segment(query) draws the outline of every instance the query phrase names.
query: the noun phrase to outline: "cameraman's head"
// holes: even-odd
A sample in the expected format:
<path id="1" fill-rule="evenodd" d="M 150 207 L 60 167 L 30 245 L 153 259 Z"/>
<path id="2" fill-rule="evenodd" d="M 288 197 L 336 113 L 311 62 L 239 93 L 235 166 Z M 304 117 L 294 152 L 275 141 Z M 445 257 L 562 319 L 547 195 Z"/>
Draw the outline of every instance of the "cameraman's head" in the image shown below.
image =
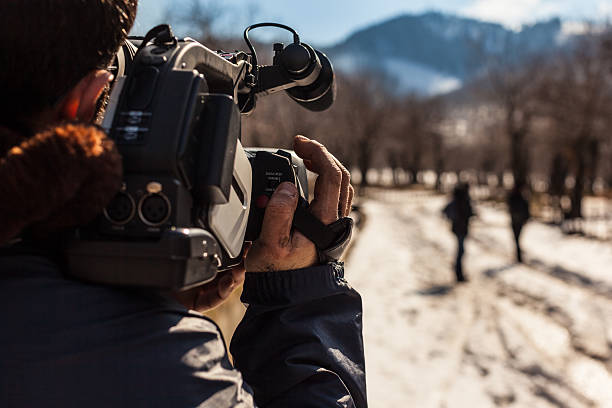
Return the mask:
<path id="1" fill-rule="evenodd" d="M 2 41 L 0 52 L 0 124 L 18 129 L 31 131 L 58 120 L 67 119 L 91 120 L 95 112 L 97 99 L 109 80 L 109 74 L 103 71 L 108 65 L 133 24 L 136 14 L 137 0 L 21 0 L 4 2 L 0 14 L 0 37 Z"/>

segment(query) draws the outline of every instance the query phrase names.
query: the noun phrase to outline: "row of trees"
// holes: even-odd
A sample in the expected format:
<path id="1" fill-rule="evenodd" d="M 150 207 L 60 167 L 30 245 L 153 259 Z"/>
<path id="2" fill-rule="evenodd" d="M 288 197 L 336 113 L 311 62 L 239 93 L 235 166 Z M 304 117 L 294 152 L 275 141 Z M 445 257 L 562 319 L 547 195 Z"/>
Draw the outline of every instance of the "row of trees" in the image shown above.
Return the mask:
<path id="1" fill-rule="evenodd" d="M 490 72 L 486 100 L 493 102 L 500 112 L 496 121 L 501 131 L 492 139 L 492 143 L 501 144 L 505 140 L 510 154 L 505 164 L 512 172 L 515 185 L 526 185 L 531 175 L 547 179 L 546 186 L 549 193 L 554 196 L 569 194 L 571 204 L 567 217 L 573 218 L 582 216 L 582 197 L 585 192 L 592 193 L 599 179 L 609 188 L 612 184 L 612 169 L 610 165 L 612 142 L 612 45 L 610 32 L 596 32 L 593 28 L 567 49 L 547 58 L 538 57 L 518 66 L 495 67 Z M 498 151 L 497 155 L 503 160 L 503 151 Z"/>
<path id="2" fill-rule="evenodd" d="M 612 34 L 591 30 L 566 49 L 554 55 L 515 62 L 509 58 L 492 61 L 481 77 L 454 94 L 427 98 L 411 95 L 397 96 L 393 90 L 393 84 L 384 82 L 379 75 L 366 72 L 350 75 L 337 75 L 338 97 L 332 108 L 325 113 L 310 113 L 291 103 L 282 94 L 261 99 L 256 112 L 244 121 L 244 139 L 248 145 L 287 146 L 291 134 L 302 133 L 322 141 L 347 165 L 365 175 L 373 168 L 392 168 L 394 182 L 418 182 L 420 173 L 426 170 L 435 171 L 437 187 L 442 173 L 469 170 L 480 175 L 479 180 L 486 183 L 492 174 L 502 183 L 504 174 L 511 174 L 514 185 L 537 186 L 556 196 L 568 194 L 571 199 L 570 217 L 580 217 L 583 194 L 592 192 L 597 185 L 612 187 Z M 369 180 L 361 176 L 361 182 L 364 186 Z M 400 179 L 397 174 L 408 174 L 407 178 Z"/>

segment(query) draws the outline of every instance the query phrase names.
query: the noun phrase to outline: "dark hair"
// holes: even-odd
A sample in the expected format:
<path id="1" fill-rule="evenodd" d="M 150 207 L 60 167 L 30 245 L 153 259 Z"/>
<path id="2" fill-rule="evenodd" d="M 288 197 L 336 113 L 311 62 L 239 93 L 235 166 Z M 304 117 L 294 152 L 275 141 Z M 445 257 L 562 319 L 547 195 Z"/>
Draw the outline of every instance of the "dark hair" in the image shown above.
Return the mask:
<path id="1" fill-rule="evenodd" d="M 137 7 L 137 0 L 20 0 L 3 2 L 0 18 L 0 82 L 0 123 L 7 124 L 14 121 L 26 120 L 52 106 L 85 76 L 93 70 L 106 68 L 126 37 L 134 21 Z"/>
<path id="2" fill-rule="evenodd" d="M 458 182 L 455 186 L 453 190 L 453 196 L 458 199 L 461 199 L 465 200 L 467 198 L 469 201 L 469 184 L 462 182 Z"/>
<path id="3" fill-rule="evenodd" d="M 455 202 L 455 206 L 456 216 L 458 220 L 467 221 L 470 216 L 471 212 L 471 205 L 469 191 L 469 184 L 461 182 L 454 187 L 453 194 L 453 198 Z"/>

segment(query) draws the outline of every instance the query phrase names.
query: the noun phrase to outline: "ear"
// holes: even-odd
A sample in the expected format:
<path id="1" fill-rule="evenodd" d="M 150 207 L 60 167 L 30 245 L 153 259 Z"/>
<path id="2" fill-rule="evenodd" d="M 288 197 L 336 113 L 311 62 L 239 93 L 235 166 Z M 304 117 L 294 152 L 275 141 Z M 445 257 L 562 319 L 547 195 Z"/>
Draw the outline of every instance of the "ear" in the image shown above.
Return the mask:
<path id="1" fill-rule="evenodd" d="M 59 111 L 60 118 L 72 121 L 77 120 L 86 122 L 90 122 L 93 118 L 96 109 L 97 101 L 108 82 L 112 80 L 113 76 L 110 72 L 103 70 L 98 70 L 91 72 L 81 79 L 60 102 Z"/>

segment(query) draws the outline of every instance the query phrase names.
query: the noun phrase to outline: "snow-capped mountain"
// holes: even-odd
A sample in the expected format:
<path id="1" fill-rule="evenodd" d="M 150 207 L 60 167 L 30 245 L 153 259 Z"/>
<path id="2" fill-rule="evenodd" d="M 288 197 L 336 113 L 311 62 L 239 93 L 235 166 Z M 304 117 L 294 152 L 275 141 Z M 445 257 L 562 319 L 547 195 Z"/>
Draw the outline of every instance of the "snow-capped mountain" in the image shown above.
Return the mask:
<path id="1" fill-rule="evenodd" d="M 449 92 L 461 87 L 464 82 L 482 72 L 490 58 L 502 57 L 507 61 L 520 61 L 532 55 L 552 52 L 569 39 L 559 18 L 524 27 L 519 31 L 514 31 L 497 24 L 434 12 L 418 15 L 404 15 L 355 32 L 344 41 L 326 50 L 338 70 L 347 72 L 372 71 L 385 74 L 399 93 L 411 91 L 429 95 Z"/>

